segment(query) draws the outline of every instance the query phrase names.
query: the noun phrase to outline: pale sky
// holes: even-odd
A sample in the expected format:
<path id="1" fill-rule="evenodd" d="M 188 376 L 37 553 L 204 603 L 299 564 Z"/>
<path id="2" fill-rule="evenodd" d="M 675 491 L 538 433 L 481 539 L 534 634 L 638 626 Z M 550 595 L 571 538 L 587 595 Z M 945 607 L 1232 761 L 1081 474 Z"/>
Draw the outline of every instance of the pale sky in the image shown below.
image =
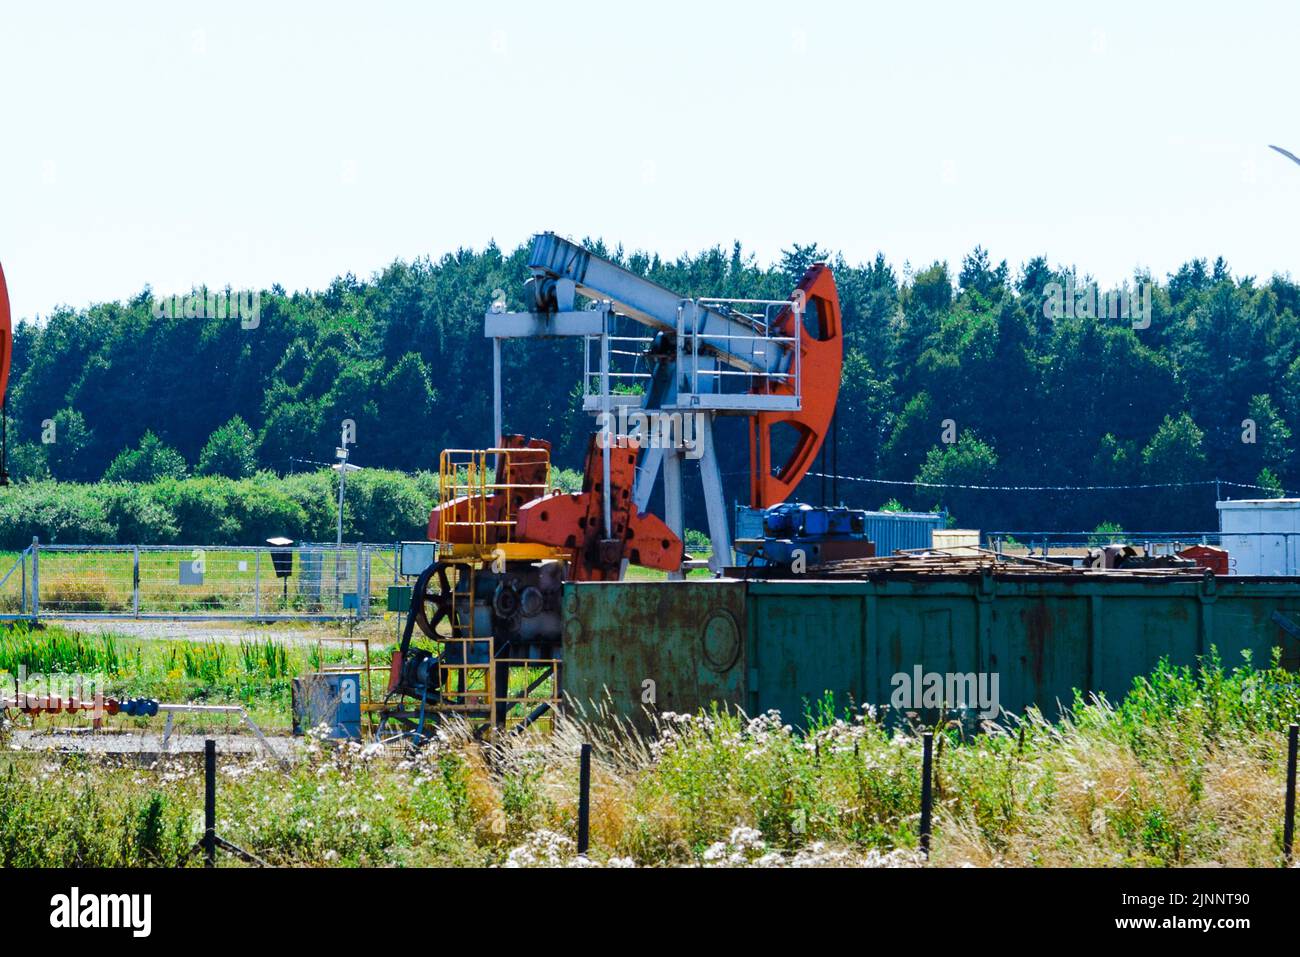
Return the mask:
<path id="1" fill-rule="evenodd" d="M 508 249 L 544 228 L 674 255 L 738 239 L 767 263 L 793 242 L 816 242 L 858 262 L 881 250 L 896 267 L 959 259 L 978 243 L 1015 266 L 1039 252 L 1112 283 L 1145 266 L 1160 276 L 1191 257 L 1224 255 L 1238 275 L 1299 271 L 1300 167 L 1266 148 L 1273 142 L 1300 154 L 1299 5 L 1283 3 L 990 3 L 530 2 L 483 3 L 5 3 L 0 14 L 0 250 L 16 318 L 133 295 L 147 283 L 166 294 L 195 286 L 320 288 L 345 271 L 366 277 L 387 263 L 495 241 Z"/>

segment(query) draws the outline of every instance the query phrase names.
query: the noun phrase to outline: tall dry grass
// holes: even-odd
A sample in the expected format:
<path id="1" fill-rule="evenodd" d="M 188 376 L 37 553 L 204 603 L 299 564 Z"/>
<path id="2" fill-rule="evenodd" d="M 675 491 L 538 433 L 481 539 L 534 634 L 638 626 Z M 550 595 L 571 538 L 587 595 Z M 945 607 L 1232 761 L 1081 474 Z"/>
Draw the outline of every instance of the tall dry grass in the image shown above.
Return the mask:
<path id="1" fill-rule="evenodd" d="M 222 834 L 273 863 L 288 865 L 502 865 L 917 866 L 921 752 L 918 730 L 898 727 L 869 710 L 840 715 L 818 706 L 801 734 L 773 713 L 751 717 L 731 711 L 659 716 L 646 735 L 603 709 L 558 717 L 550 734 L 530 729 L 481 743 L 463 722 L 448 720 L 427 747 L 395 757 L 383 747 L 309 741 L 300 759 L 287 774 L 261 761 L 227 763 L 221 785 Z M 1065 720 L 1052 724 L 1036 713 L 972 736 L 955 724 L 936 729 L 934 866 L 1280 866 L 1285 725 L 1300 712 L 1300 680 L 1278 667 L 1227 669 L 1212 659 L 1197 670 L 1161 668 L 1118 703 L 1078 700 Z M 47 863 L 145 864 L 175 859 L 201 825 L 201 780 L 194 762 L 139 769 L 45 760 L 36 788 L 16 770 L 0 768 L 0 864 Z M 591 853 L 576 857 L 578 754 L 584 741 L 593 744 Z"/>

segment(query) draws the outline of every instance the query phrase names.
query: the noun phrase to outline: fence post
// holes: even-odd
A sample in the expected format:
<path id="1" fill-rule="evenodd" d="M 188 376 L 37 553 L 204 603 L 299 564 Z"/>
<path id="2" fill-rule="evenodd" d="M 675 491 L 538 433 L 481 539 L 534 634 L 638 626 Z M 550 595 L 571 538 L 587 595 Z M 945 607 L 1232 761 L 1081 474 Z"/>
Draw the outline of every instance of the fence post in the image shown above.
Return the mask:
<path id="1" fill-rule="evenodd" d="M 580 758 L 577 854 L 586 855 L 589 845 L 590 783 L 591 744 L 585 742 L 581 745 Z"/>
<path id="2" fill-rule="evenodd" d="M 923 735 L 923 757 L 920 828 L 920 845 L 924 854 L 928 859 L 930 848 L 932 813 L 932 764 L 933 732 L 927 730 Z"/>
<path id="3" fill-rule="evenodd" d="M 32 591 L 31 613 L 33 622 L 39 620 L 39 538 L 34 536 L 32 540 L 32 581 L 31 585 Z"/>
<path id="4" fill-rule="evenodd" d="M 363 618 L 368 615 L 369 593 L 369 570 L 367 561 L 368 551 L 362 543 L 358 542 L 356 558 L 356 577 L 357 599 L 356 618 Z"/>
<path id="5" fill-rule="evenodd" d="M 140 612 L 140 550 L 138 544 L 133 546 L 133 613 L 134 617 L 139 618 Z"/>
<path id="6" fill-rule="evenodd" d="M 1294 828 L 1295 822 L 1297 776 L 1297 754 L 1300 741 L 1300 724 L 1292 723 L 1288 731 L 1288 749 L 1283 845 L 1285 860 L 1290 863 L 1293 856 Z"/>
<path id="7" fill-rule="evenodd" d="M 216 822 L 215 806 L 216 784 L 216 754 L 215 741 L 209 737 L 205 742 L 205 826 L 203 840 L 205 859 L 204 867 L 212 868 L 215 864 L 216 840 Z"/>
<path id="8" fill-rule="evenodd" d="M 255 552 L 255 568 L 254 573 L 255 577 L 254 586 L 254 617 L 260 617 L 260 571 L 262 552 L 259 550 Z"/>

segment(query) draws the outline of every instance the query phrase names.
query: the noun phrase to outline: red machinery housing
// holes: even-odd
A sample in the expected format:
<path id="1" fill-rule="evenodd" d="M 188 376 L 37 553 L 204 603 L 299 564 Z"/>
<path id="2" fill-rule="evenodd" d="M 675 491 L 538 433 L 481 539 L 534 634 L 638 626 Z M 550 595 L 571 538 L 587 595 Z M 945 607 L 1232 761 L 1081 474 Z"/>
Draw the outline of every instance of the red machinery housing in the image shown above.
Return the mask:
<path id="1" fill-rule="evenodd" d="M 583 490 L 579 493 L 550 495 L 523 505 L 518 514 L 519 539 L 571 550 L 571 577 L 576 581 L 618 580 L 623 562 L 672 572 L 682 567 L 683 543 L 657 515 L 639 512 L 631 502 L 639 449 L 634 442 L 611 450 L 610 464 L 611 537 L 602 536 L 603 483 L 602 478 L 602 450 L 594 435 L 586 455 Z"/>
<path id="2" fill-rule="evenodd" d="M 593 434 L 585 459 L 583 491 L 576 493 L 535 494 L 545 489 L 551 443 L 518 435 L 503 436 L 502 447 L 511 451 L 497 456 L 500 489 L 489 494 L 459 496 L 435 507 L 430 516 L 428 538 L 456 545 L 474 545 L 476 535 L 486 539 L 476 544 L 546 545 L 568 551 L 569 578 L 580 581 L 618 579 L 623 561 L 671 572 L 681 567 L 683 544 L 656 515 L 636 511 L 631 501 L 638 451 L 636 444 L 611 450 L 610 484 L 612 535 L 606 539 L 602 533 L 603 485 L 601 448 Z"/>
<path id="3" fill-rule="evenodd" d="M 461 495 L 437 506 L 431 511 L 427 532 L 429 540 L 466 545 L 474 544 L 476 534 L 485 536 L 485 545 L 519 540 L 510 525 L 522 506 L 546 491 L 551 445 L 549 441 L 516 435 L 502 437 L 501 447 L 512 453 L 497 456 L 497 468 L 501 471 L 500 482 L 507 489 L 479 495 L 471 494 Z"/>

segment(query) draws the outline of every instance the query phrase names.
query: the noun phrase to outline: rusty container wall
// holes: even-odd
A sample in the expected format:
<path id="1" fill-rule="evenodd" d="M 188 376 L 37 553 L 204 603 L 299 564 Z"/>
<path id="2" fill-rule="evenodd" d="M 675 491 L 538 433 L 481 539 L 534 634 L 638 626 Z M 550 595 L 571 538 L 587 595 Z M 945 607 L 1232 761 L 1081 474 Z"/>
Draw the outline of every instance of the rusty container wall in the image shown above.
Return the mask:
<path id="1" fill-rule="evenodd" d="M 647 711 L 695 712 L 716 703 L 733 706 L 742 704 L 745 668 L 745 583 L 737 581 L 686 581 L 566 583 L 564 602 L 563 682 L 566 696 L 586 708 L 605 703 L 645 730 L 649 722 Z"/>
<path id="2" fill-rule="evenodd" d="M 1300 579 L 1202 578 L 1174 581 L 1138 577 L 1054 576 L 1040 578 L 952 576 L 905 580 L 631 582 L 566 586 L 565 684 L 574 698 L 597 700 L 607 686 L 612 704 L 626 714 L 639 714 L 648 679 L 659 710 L 692 711 L 715 702 L 739 705 L 752 714 L 775 708 L 799 726 L 811 704 L 832 695 L 837 709 L 853 704 L 889 705 L 896 689 L 895 675 L 921 673 L 997 675 L 998 704 L 1016 714 L 1035 704 L 1051 718 L 1073 703 L 1075 688 L 1120 700 L 1138 676 L 1150 674 L 1161 658 L 1189 666 L 1214 647 L 1227 668 L 1239 665 L 1246 650 L 1257 664 L 1267 664 L 1273 647 L 1281 646 L 1285 666 L 1300 669 L 1300 643 L 1273 619 L 1275 612 L 1300 627 Z M 733 641 L 732 622 L 744 641 Z"/>

